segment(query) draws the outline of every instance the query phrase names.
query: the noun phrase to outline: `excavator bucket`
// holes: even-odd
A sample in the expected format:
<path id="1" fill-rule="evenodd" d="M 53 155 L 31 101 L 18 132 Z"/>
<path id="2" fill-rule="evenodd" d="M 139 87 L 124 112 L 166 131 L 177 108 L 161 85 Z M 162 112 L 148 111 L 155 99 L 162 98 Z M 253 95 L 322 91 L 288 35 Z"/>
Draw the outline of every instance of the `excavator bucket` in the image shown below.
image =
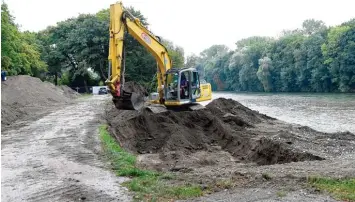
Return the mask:
<path id="1" fill-rule="evenodd" d="M 117 109 L 128 110 L 140 110 L 144 105 L 145 99 L 143 95 L 133 92 L 129 92 L 123 91 L 123 94 L 119 97 L 115 96 L 113 99 L 114 104 Z"/>

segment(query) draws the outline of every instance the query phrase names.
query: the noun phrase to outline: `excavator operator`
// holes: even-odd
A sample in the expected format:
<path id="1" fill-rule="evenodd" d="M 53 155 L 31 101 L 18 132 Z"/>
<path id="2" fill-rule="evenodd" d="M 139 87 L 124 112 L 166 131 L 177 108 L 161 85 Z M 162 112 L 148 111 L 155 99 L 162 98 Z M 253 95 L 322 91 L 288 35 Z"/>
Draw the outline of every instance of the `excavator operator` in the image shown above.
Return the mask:
<path id="1" fill-rule="evenodd" d="M 185 73 L 182 73 L 181 76 L 181 85 L 180 83 L 181 89 L 181 97 L 182 99 L 186 99 L 186 91 L 188 91 L 188 82 L 186 78 Z"/>

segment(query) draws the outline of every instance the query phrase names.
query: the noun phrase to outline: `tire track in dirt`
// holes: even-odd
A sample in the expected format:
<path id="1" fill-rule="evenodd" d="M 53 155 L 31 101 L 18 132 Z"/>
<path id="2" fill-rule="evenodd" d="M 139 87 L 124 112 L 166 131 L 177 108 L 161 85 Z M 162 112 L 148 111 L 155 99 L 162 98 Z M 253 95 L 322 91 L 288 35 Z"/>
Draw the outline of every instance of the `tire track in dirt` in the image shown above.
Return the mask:
<path id="1" fill-rule="evenodd" d="M 1 195 L 2 201 L 114 201 L 130 201 L 130 197 L 126 189 L 119 185 L 127 179 L 117 177 L 108 169 L 106 164 L 101 160 L 101 151 L 100 142 L 98 136 L 98 128 L 100 121 L 98 117 L 102 112 L 104 103 L 108 98 L 107 96 L 95 96 L 81 101 L 73 105 L 67 106 L 52 113 L 34 122 L 24 122 L 25 126 L 21 128 L 13 128 L 2 133 L 2 191 Z"/>

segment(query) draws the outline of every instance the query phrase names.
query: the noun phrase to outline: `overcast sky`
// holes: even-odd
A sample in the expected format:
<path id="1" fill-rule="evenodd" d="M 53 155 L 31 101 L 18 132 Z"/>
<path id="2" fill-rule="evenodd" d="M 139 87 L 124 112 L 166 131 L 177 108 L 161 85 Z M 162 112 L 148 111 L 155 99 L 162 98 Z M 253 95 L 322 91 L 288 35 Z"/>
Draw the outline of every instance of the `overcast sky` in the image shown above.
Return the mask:
<path id="1" fill-rule="evenodd" d="M 235 48 L 235 42 L 243 38 L 256 35 L 263 36 L 277 36 L 282 30 L 300 28 L 303 20 L 311 18 L 322 20 L 329 26 L 336 25 L 349 20 L 355 17 L 355 0 L 245 0 L 241 1 L 233 0 L 124 0 L 123 3 L 125 7 L 132 6 L 141 11 L 143 15 L 147 18 L 150 25 L 150 29 L 157 35 L 166 38 L 183 47 L 186 55 L 193 53 L 198 53 L 214 44 L 224 44 L 233 49 Z M 116 0 L 4 0 L 9 6 L 11 12 L 16 18 L 16 23 L 20 25 L 22 30 L 38 31 L 65 19 L 76 16 L 81 13 L 95 13 L 102 9 L 108 8 Z"/>

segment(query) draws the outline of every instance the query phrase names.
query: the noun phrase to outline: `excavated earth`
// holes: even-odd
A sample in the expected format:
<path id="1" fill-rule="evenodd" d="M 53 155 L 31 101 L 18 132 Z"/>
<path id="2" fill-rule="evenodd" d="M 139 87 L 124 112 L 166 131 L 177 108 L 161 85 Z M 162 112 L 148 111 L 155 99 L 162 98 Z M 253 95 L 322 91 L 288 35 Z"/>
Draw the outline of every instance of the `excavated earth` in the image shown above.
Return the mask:
<path id="1" fill-rule="evenodd" d="M 258 200 L 268 193 L 276 196 L 277 190 L 285 190 L 291 193 L 305 189 L 307 193 L 311 194 L 316 191 L 307 186 L 306 180 L 308 176 L 355 177 L 355 135 L 349 132 L 333 133 L 323 133 L 304 126 L 289 124 L 252 110 L 231 99 L 219 98 L 206 105 L 205 109 L 194 111 L 171 111 L 155 114 L 144 108 L 140 111 L 110 110 L 113 104 L 108 104 L 105 115 L 110 127 L 110 131 L 124 148 L 138 155 L 139 167 L 176 173 L 179 179 L 171 183 L 195 183 L 212 193 L 225 190 L 238 190 L 242 193 L 251 192 L 252 189 L 262 189 L 260 197 L 254 200 Z M 243 200 L 240 195 L 233 197 L 236 192 L 230 192 L 221 195 L 213 194 L 207 198 L 195 199 L 199 201 L 214 201 L 221 200 L 236 201 L 247 201 L 248 197 Z M 268 191 L 271 187 L 274 192 Z M 232 196 L 226 199 L 226 195 Z"/>
<path id="2" fill-rule="evenodd" d="M 67 86 L 55 86 L 54 84 L 47 82 L 43 82 L 38 78 L 33 77 L 26 75 L 20 75 L 18 76 L 9 76 L 6 81 L 1 81 L 1 123 L 2 125 L 1 130 L 3 131 L 13 127 L 15 122 L 24 121 L 36 120 L 54 111 L 64 107 L 73 102 L 73 100 L 79 96 L 79 93 L 78 93 Z"/>

